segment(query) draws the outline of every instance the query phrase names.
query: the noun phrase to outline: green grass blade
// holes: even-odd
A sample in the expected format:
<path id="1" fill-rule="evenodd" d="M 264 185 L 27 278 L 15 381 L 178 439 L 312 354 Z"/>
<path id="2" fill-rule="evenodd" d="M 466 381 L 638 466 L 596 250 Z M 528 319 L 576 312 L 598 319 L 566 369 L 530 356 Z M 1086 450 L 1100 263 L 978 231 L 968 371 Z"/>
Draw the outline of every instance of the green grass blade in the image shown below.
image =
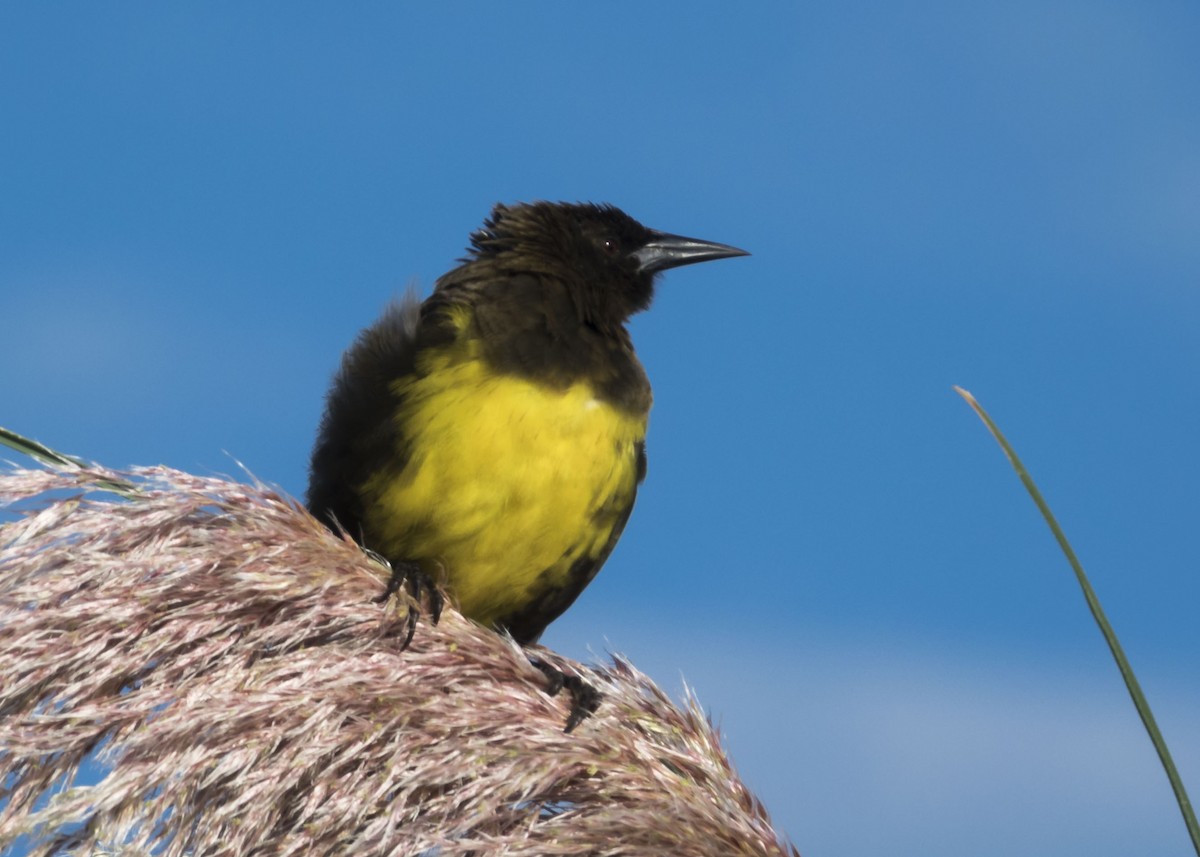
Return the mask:
<path id="1" fill-rule="evenodd" d="M 59 452 L 37 441 L 0 426 L 0 443 L 41 463 L 57 469 L 84 469 L 90 466 L 88 462 L 81 458 Z M 130 499 L 137 494 L 138 488 L 130 482 L 110 480 L 102 480 L 91 483 L 93 488 L 114 493 Z"/>
<path id="2" fill-rule="evenodd" d="M 1014 450 L 987 413 L 968 391 L 956 386 L 954 390 L 970 405 L 999 444 L 1047 523 L 1073 570 L 1092 615 L 1100 629 L 1116 662 L 1131 698 L 1164 768 L 1183 817 L 1195 851 L 1200 856 L 1200 827 L 1181 779 L 1147 701 L 1125 654 L 1076 555 L 1046 502 Z"/>
<path id="3" fill-rule="evenodd" d="M 86 462 L 81 459 L 58 452 L 33 439 L 25 437 L 0 426 L 0 442 L 7 446 L 40 462 L 54 467 L 77 468 L 86 466 Z"/>

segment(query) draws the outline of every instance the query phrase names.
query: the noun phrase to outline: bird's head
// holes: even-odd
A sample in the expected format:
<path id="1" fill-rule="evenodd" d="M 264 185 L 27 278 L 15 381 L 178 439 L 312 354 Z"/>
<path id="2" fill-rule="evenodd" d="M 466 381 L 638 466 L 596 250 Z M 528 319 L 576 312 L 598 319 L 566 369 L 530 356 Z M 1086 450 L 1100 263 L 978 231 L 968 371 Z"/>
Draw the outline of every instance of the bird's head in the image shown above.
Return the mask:
<path id="1" fill-rule="evenodd" d="M 595 325 L 619 325 L 651 304 L 656 276 L 668 268 L 727 257 L 749 255 L 744 251 L 727 245 L 683 237 L 649 229 L 610 204 L 536 202 L 511 205 L 497 204 L 482 228 L 471 236 L 472 259 L 487 260 L 504 272 L 540 274 L 560 280 L 576 300 L 582 316 Z"/>

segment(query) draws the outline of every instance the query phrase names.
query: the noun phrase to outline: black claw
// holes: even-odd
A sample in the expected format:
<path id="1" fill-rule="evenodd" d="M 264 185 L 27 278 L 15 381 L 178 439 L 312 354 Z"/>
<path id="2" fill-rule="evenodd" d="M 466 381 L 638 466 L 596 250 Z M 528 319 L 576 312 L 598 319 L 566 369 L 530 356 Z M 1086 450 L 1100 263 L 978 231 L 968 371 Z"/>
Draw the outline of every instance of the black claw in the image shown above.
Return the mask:
<path id="1" fill-rule="evenodd" d="M 410 593 L 413 599 L 420 602 L 422 592 L 426 585 L 427 578 L 421 573 L 419 568 L 414 565 L 406 567 L 405 580 L 409 588 Z"/>
<path id="2" fill-rule="evenodd" d="M 435 586 L 429 584 L 429 595 L 431 618 L 432 625 L 437 625 L 440 619 L 444 605 L 445 599 L 442 591 Z"/>
<path id="3" fill-rule="evenodd" d="M 570 733 L 584 720 L 596 712 L 603 697 L 601 693 L 592 686 L 577 676 L 566 676 L 564 680 L 564 687 L 573 695 L 573 704 L 564 729 L 564 733 Z"/>
<path id="4" fill-rule="evenodd" d="M 404 569 L 396 567 L 383 555 L 369 548 L 363 547 L 362 551 L 368 558 L 389 570 L 389 578 L 384 591 L 381 595 L 372 599 L 372 603 L 383 603 L 396 593 L 407 577 Z"/>
<path id="5" fill-rule="evenodd" d="M 400 652 L 406 650 L 411 643 L 415 633 L 419 612 L 415 606 L 411 606 L 408 612 L 406 624 L 406 631 L 405 638 L 400 648 Z"/>
<path id="6" fill-rule="evenodd" d="M 569 675 L 539 659 L 530 658 L 531 663 L 547 678 L 546 694 L 554 696 L 565 688 L 572 695 L 572 704 L 564 729 L 564 733 L 570 733 L 584 720 L 597 710 L 603 697 L 594 687 L 576 675 Z"/>
<path id="7" fill-rule="evenodd" d="M 566 675 L 561 671 L 538 659 L 530 658 L 530 663 L 546 676 L 547 686 L 544 691 L 550 696 L 555 696 L 561 691 L 565 684 Z"/>
<path id="8" fill-rule="evenodd" d="M 444 605 L 444 597 L 431 578 L 417 563 L 405 561 L 393 563 L 379 553 L 368 548 L 363 548 L 364 552 L 372 559 L 390 570 L 390 574 L 383 593 L 372 599 L 372 603 L 385 603 L 405 585 L 416 604 L 410 605 L 407 619 L 406 636 L 400 650 L 406 649 L 413 638 L 420 613 L 419 605 L 422 593 L 427 592 L 429 596 L 431 620 L 434 625 L 438 624 Z"/>

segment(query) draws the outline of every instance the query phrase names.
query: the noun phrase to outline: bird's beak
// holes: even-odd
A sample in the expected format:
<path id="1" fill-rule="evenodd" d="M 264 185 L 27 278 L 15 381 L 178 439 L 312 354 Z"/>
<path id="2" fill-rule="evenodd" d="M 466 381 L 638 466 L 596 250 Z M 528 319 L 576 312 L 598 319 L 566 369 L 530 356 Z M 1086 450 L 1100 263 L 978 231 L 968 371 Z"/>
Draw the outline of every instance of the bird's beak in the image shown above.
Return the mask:
<path id="1" fill-rule="evenodd" d="M 637 261 L 641 273 L 652 273 L 679 266 L 723 258 L 751 255 L 748 252 L 728 245 L 680 236 L 651 230 L 651 240 L 631 254 Z"/>

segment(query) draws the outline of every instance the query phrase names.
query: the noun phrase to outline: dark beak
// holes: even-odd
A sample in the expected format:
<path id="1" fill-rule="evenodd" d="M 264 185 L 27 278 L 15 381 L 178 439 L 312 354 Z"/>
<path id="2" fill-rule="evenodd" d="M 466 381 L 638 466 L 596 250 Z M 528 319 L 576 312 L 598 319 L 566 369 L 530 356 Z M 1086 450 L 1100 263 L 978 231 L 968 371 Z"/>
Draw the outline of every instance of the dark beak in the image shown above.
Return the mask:
<path id="1" fill-rule="evenodd" d="M 631 254 L 638 262 L 640 273 L 653 273 L 679 266 L 724 258 L 750 255 L 748 252 L 731 246 L 651 230 L 651 238 L 647 243 Z"/>

